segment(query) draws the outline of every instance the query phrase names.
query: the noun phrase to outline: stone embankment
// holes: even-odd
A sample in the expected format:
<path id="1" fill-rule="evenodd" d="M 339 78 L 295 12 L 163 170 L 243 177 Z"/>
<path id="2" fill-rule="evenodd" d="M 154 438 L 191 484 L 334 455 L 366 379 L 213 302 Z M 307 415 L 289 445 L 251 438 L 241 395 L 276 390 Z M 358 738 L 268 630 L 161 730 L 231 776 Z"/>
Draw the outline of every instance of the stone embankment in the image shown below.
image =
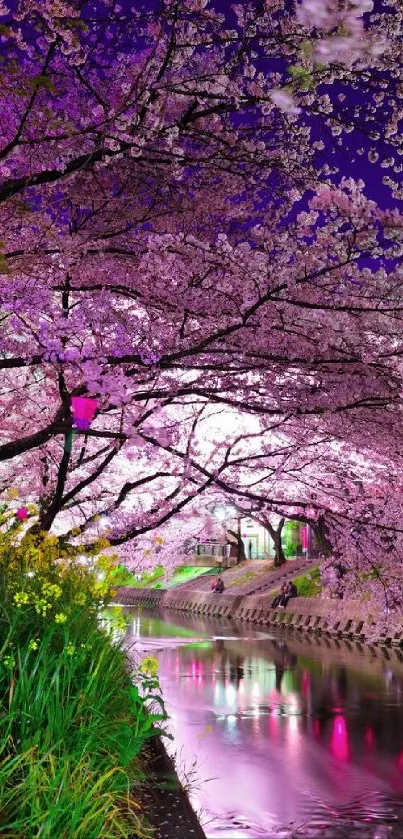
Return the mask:
<path id="1" fill-rule="evenodd" d="M 278 568 L 273 568 L 272 564 L 268 562 L 252 560 L 247 560 L 221 573 L 225 582 L 225 594 L 231 593 L 241 595 L 273 590 L 280 587 L 283 582 L 287 582 L 298 575 L 307 573 L 319 564 L 318 557 L 310 560 L 301 557 L 289 560 Z M 188 592 L 209 592 L 211 588 L 212 574 L 206 574 L 175 587 L 175 591 Z M 215 577 L 219 572 L 219 568 L 214 575 Z"/>
<path id="2" fill-rule="evenodd" d="M 281 627 L 291 630 L 356 640 L 393 646 L 403 646 L 403 617 L 398 615 L 390 616 L 386 622 L 383 614 L 372 605 L 354 601 L 298 597 L 290 600 L 285 609 L 271 608 L 272 595 L 262 594 L 247 595 L 226 593 L 222 595 L 209 592 L 195 592 L 190 591 L 141 589 L 122 587 L 116 591 L 115 601 L 123 605 L 141 606 L 189 613 L 202 616 L 220 618 L 230 618 L 236 621 L 243 621 L 267 627 Z"/>

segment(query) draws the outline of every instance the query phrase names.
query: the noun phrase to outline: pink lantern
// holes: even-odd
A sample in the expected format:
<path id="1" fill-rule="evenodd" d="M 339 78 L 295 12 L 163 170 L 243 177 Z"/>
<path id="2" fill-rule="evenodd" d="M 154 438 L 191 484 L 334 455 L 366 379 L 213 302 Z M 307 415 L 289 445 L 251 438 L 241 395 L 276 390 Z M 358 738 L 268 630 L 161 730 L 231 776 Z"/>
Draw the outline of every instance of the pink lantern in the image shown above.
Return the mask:
<path id="1" fill-rule="evenodd" d="M 16 513 L 16 517 L 18 521 L 24 521 L 28 516 L 28 510 L 24 507 L 18 509 Z"/>
<path id="2" fill-rule="evenodd" d="M 98 404 L 97 399 L 87 397 L 73 396 L 71 400 L 71 404 L 74 424 L 77 429 L 83 431 L 88 430 L 94 417 Z"/>
<path id="3" fill-rule="evenodd" d="M 307 525 L 303 525 L 300 529 L 300 535 L 302 547 L 305 551 L 308 547 L 308 529 Z"/>

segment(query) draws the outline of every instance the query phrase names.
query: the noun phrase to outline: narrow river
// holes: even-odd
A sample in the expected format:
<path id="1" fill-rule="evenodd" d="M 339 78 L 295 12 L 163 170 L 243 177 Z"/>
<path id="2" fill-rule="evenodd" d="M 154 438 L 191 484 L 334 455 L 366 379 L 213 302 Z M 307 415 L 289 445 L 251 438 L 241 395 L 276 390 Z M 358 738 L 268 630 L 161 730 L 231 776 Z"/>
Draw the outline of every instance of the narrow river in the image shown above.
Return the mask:
<path id="1" fill-rule="evenodd" d="M 278 631 L 261 630 L 247 625 L 168 613 L 160 616 L 145 610 L 126 609 L 128 620 L 127 640 L 136 656 L 154 655 L 160 662 L 160 679 L 175 742 L 167 747 L 176 757 L 179 774 L 190 785 L 191 799 L 209 839 L 296 839 L 301 837 L 333 839 L 403 839 L 403 656 L 397 651 L 373 653 L 369 648 Z"/>

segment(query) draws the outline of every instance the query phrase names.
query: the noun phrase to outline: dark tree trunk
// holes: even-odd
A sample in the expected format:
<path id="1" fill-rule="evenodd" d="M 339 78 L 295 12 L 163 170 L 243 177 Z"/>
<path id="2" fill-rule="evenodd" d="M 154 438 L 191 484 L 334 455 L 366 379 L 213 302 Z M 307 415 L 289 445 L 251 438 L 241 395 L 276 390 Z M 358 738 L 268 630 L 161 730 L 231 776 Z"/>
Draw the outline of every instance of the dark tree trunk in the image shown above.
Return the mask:
<path id="1" fill-rule="evenodd" d="M 277 528 L 275 528 L 267 521 L 264 525 L 268 531 L 272 539 L 274 547 L 274 567 L 277 568 L 282 566 L 286 562 L 286 558 L 283 551 L 282 544 L 281 536 L 283 527 L 285 522 L 285 518 L 282 518 L 279 523 Z"/>
<path id="2" fill-rule="evenodd" d="M 320 516 L 316 522 L 312 522 L 312 528 L 315 538 L 317 548 L 319 554 L 323 554 L 324 557 L 328 557 L 332 555 L 333 551 L 333 548 L 328 536 L 327 528 L 324 516 Z"/>
<path id="3" fill-rule="evenodd" d="M 245 549 L 243 541 L 241 535 L 235 531 L 227 529 L 227 534 L 233 537 L 233 541 L 229 544 L 236 546 L 237 552 L 237 562 L 245 561 L 246 559 Z"/>

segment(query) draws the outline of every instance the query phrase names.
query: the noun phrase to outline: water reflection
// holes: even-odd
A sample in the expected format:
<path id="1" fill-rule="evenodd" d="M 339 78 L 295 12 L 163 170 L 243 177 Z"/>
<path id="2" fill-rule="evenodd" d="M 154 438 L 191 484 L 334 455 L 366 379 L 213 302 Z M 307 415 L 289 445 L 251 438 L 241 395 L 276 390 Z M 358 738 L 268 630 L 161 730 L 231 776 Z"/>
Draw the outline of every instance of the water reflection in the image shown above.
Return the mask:
<path id="1" fill-rule="evenodd" d="M 205 826 L 207 837 L 317 837 L 332 838 L 356 836 L 371 839 L 393 839 L 403 837 L 403 811 L 400 799 L 403 789 L 403 721 L 401 711 L 403 664 L 393 653 L 387 658 L 347 645 L 315 642 L 298 636 L 288 636 L 194 619 L 168 616 L 165 621 L 144 613 L 131 612 L 128 634 L 139 654 L 152 652 L 160 660 L 160 675 L 182 768 L 191 767 L 196 755 L 198 783 L 194 784 L 193 799 L 209 820 Z"/>

